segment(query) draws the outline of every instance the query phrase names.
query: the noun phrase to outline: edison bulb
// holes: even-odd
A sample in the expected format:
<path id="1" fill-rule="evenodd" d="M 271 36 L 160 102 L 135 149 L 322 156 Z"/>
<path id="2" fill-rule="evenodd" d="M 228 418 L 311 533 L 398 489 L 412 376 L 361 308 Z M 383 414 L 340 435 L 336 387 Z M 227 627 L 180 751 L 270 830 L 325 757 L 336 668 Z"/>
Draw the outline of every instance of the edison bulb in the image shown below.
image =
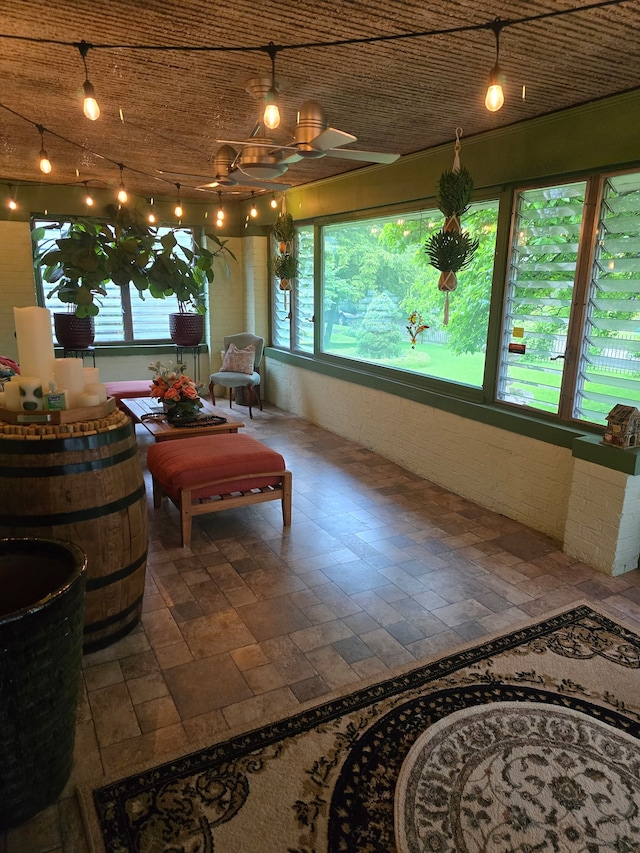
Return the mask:
<path id="1" fill-rule="evenodd" d="M 125 186 L 121 186 L 117 196 L 119 202 L 122 204 L 126 203 L 128 199 L 128 195 L 124 187 Z"/>
<path id="2" fill-rule="evenodd" d="M 263 117 L 263 121 L 266 127 L 270 129 L 276 129 L 280 124 L 280 114 L 279 109 L 276 103 L 268 103 L 265 108 Z"/>
<path id="3" fill-rule="evenodd" d="M 39 167 L 42 173 L 46 174 L 50 174 L 52 170 L 52 167 L 47 154 L 43 148 L 40 153 L 40 160 Z"/>
<path id="4" fill-rule="evenodd" d="M 84 95 L 83 110 L 86 117 L 91 120 L 94 121 L 98 119 L 100 115 L 100 108 L 95 98 L 94 87 L 87 79 L 83 85 Z"/>
<path id="5" fill-rule="evenodd" d="M 504 96 L 502 86 L 498 83 L 493 83 L 488 87 L 485 99 L 485 105 L 487 109 L 492 112 L 498 111 L 504 105 Z"/>

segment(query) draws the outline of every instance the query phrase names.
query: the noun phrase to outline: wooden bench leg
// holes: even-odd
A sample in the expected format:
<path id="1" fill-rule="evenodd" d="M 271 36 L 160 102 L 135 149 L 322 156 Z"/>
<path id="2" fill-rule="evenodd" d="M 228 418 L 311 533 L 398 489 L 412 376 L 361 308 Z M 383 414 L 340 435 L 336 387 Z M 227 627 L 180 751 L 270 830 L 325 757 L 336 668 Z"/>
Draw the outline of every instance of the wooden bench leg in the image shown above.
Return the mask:
<path id="1" fill-rule="evenodd" d="M 181 528 L 182 547 L 189 547 L 190 545 L 192 530 L 192 495 L 191 490 L 182 490 L 180 494 L 180 504 Z"/>
<path id="2" fill-rule="evenodd" d="M 160 508 L 162 503 L 163 491 L 160 485 L 156 481 L 155 477 L 152 477 L 153 491 L 153 502 L 154 508 Z"/>
<path id="3" fill-rule="evenodd" d="M 282 488 L 282 505 L 283 523 L 286 527 L 291 525 L 292 495 L 292 473 L 289 471 L 285 471 L 283 475 Z"/>
<path id="4" fill-rule="evenodd" d="M 209 389 L 211 401 L 212 405 L 215 406 L 216 404 L 214 392 L 214 383 L 210 382 L 209 385 Z"/>

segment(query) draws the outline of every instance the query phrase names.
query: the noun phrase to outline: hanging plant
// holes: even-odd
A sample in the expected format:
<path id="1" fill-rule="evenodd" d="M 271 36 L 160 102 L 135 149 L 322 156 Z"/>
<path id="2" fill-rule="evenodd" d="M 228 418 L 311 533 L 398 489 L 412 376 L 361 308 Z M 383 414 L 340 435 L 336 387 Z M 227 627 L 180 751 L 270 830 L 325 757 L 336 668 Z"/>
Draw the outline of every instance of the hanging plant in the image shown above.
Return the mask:
<path id="1" fill-rule="evenodd" d="M 430 236 L 425 247 L 425 251 L 429 257 L 430 264 L 442 272 L 450 272 L 454 274 L 458 272 L 470 263 L 479 246 L 479 240 L 471 238 L 468 232 L 455 232 L 442 230 Z"/>
<path id="2" fill-rule="evenodd" d="M 280 279 L 280 290 L 290 290 L 290 280 L 295 278 L 298 273 L 298 261 L 297 257 L 289 253 L 286 253 L 275 256 L 274 260 L 274 271 L 277 278 Z"/>
<path id="3" fill-rule="evenodd" d="M 438 282 L 439 290 L 446 293 L 443 320 L 443 325 L 447 326 L 449 319 L 449 293 L 455 290 L 458 283 L 456 274 L 470 263 L 479 246 L 479 241 L 470 237 L 468 233 L 461 230 L 460 218 L 468 210 L 474 184 L 468 169 L 461 167 L 459 157 L 461 128 L 456 128 L 456 138 L 453 168 L 442 173 L 439 182 L 438 206 L 445 217 L 444 227 L 426 241 L 425 248 L 430 264 L 441 272 Z"/>
<path id="4" fill-rule="evenodd" d="M 279 245 L 279 249 L 282 255 L 288 250 L 288 245 L 294 240 L 295 234 L 295 228 L 293 218 L 288 212 L 282 212 L 277 217 L 274 227 L 274 236 Z"/>
<path id="5" fill-rule="evenodd" d="M 469 208 L 469 204 L 474 187 L 473 179 L 465 167 L 460 167 L 458 171 L 448 170 L 442 173 L 439 183 L 439 194 L 437 198 L 437 205 L 445 217 L 444 231 L 460 231 L 460 218 Z"/>

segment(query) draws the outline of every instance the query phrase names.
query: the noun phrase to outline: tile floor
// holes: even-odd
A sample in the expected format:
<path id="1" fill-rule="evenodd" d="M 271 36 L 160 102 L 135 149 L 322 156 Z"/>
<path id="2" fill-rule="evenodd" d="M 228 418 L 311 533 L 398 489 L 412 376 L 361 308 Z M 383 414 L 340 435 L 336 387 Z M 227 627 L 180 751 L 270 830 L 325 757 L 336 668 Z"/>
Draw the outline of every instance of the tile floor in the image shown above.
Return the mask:
<path id="1" fill-rule="evenodd" d="M 177 512 L 172 506 L 153 511 L 150 498 L 150 544 L 143 621 L 128 637 L 104 650 L 85 657 L 83 690 L 78 713 L 75 768 L 61 800 L 25 825 L 0 835 L 0 853 L 84 853 L 88 850 L 75 788 L 130 774 L 135 766 L 157 763 L 224 737 L 226 732 L 257 726 L 270 718 L 295 712 L 302 703 L 356 687 L 360 681 L 386 677 L 393 670 L 581 600 L 594 602 L 640 631 L 640 570 L 613 579 L 567 557 L 548 538 L 417 477 L 372 452 L 284 412 L 268 407 L 246 423 L 248 432 L 283 453 L 294 476 L 293 524 L 284 530 L 278 501 L 197 519 L 191 549 L 180 548 Z M 150 438 L 138 425 L 138 443 L 143 464 Z"/>

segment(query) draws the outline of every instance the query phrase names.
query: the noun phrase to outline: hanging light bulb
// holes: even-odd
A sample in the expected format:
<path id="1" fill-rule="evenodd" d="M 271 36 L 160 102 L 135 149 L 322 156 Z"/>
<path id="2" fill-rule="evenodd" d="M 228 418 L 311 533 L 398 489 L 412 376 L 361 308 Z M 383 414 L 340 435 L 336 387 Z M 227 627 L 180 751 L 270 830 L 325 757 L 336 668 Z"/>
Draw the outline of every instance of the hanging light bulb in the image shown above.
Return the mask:
<path id="1" fill-rule="evenodd" d="M 88 182 L 84 180 L 85 192 L 85 203 L 88 207 L 92 207 L 94 203 L 94 200 L 92 196 L 88 187 Z"/>
<path id="2" fill-rule="evenodd" d="M 250 217 L 255 218 L 258 216 L 258 211 L 255 202 L 255 194 L 252 190 L 251 197 L 252 195 L 252 205 L 250 209 Z"/>
<path id="3" fill-rule="evenodd" d="M 153 207 L 154 203 L 154 199 L 150 197 L 149 201 L 150 209 L 148 214 L 147 219 L 150 224 L 155 224 L 156 218 Z"/>
<path id="4" fill-rule="evenodd" d="M 15 200 L 14 192 L 11 186 L 9 186 L 9 192 L 10 194 L 8 204 L 9 209 L 13 211 L 17 209 L 18 206 Z"/>
<path id="5" fill-rule="evenodd" d="M 219 200 L 219 206 L 217 212 L 217 220 L 219 221 L 220 225 L 224 219 L 225 215 L 224 209 L 222 203 L 222 196 L 221 192 L 218 192 Z"/>
<path id="6" fill-rule="evenodd" d="M 488 87 L 485 99 L 485 106 L 489 111 L 494 112 L 498 111 L 504 105 L 504 95 L 502 85 L 504 79 L 498 63 L 499 57 L 499 39 L 500 33 L 504 25 L 497 17 L 494 22 L 489 25 L 493 30 L 495 36 L 496 46 L 496 61 L 490 73 Z"/>
<path id="7" fill-rule="evenodd" d="M 181 204 L 180 195 L 180 183 L 176 183 L 177 193 L 177 203 L 175 208 L 174 213 L 177 218 L 181 218 L 183 215 L 183 209 Z"/>
<path id="8" fill-rule="evenodd" d="M 269 129 L 276 129 L 280 124 L 280 113 L 276 98 L 278 88 L 275 79 L 275 61 L 278 49 L 271 41 L 266 49 L 271 59 L 271 66 L 272 70 L 271 77 L 271 85 L 265 96 L 265 108 L 263 116 L 263 123 Z"/>
<path id="9" fill-rule="evenodd" d="M 118 164 L 120 172 L 120 185 L 117 197 L 119 202 L 124 205 L 128 200 L 128 195 L 124 184 L 123 177 L 123 172 L 124 166 L 121 162 L 120 164 Z"/>
<path id="10" fill-rule="evenodd" d="M 85 73 L 85 80 L 83 86 L 84 98 L 83 107 L 84 115 L 89 119 L 93 121 L 97 120 L 100 115 L 100 108 L 95 97 L 94 87 L 88 78 L 88 73 L 86 60 L 86 56 L 89 50 L 93 46 L 82 40 L 77 46 L 82 57 Z"/>
<path id="11" fill-rule="evenodd" d="M 39 155 L 40 160 L 39 165 L 40 170 L 45 174 L 49 174 L 52 170 L 51 162 L 49 160 L 48 155 L 44 147 L 44 127 L 41 125 L 36 125 L 37 129 L 40 134 L 41 140 L 41 147 Z"/>
<path id="12" fill-rule="evenodd" d="M 275 194 L 273 194 L 271 199 L 270 204 L 271 208 L 273 209 L 277 208 L 277 201 L 275 197 Z"/>

